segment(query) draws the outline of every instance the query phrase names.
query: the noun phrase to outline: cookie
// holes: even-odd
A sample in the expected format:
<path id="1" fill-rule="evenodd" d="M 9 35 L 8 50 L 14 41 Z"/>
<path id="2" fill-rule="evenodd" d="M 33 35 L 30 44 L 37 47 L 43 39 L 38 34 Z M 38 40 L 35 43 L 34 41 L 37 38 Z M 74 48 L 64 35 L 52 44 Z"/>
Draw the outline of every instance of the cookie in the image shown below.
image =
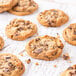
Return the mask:
<path id="1" fill-rule="evenodd" d="M 70 67 L 65 71 L 60 75 L 62 76 L 76 76 L 76 65 L 74 65 Z"/>
<path id="2" fill-rule="evenodd" d="M 23 64 L 15 55 L 9 54 L 0 54 L 0 76 L 20 76 L 24 73 L 25 69 L 24 65 Z"/>
<path id="3" fill-rule="evenodd" d="M 10 10 L 8 11 L 11 13 L 15 15 L 22 16 L 31 14 L 38 9 L 38 4 L 36 3 L 32 0 L 19 0 L 17 5 Z"/>
<path id="4" fill-rule="evenodd" d="M 0 35 L 0 51 L 4 46 L 4 41 L 2 37 Z"/>
<path id="5" fill-rule="evenodd" d="M 40 13 L 38 16 L 38 18 L 37 18 L 40 23 L 41 24 L 47 27 L 57 27 L 62 25 L 66 23 L 69 19 L 69 18 L 63 11 L 56 9 L 52 9 L 50 10 L 45 10 L 45 11 Z"/>
<path id="6" fill-rule="evenodd" d="M 17 4 L 18 0 L 0 0 L 0 13 L 2 13 L 2 12 L 10 10 L 11 8 Z"/>
<path id="7" fill-rule="evenodd" d="M 76 23 L 72 23 L 74 24 L 69 24 L 71 25 L 67 27 L 63 32 L 63 37 L 65 40 L 67 42 L 72 45 L 75 45 L 76 47 Z"/>
<path id="8" fill-rule="evenodd" d="M 20 40 L 18 41 L 24 40 L 29 37 L 33 36 L 36 32 L 37 34 L 37 28 L 36 24 L 33 24 L 32 22 L 21 19 L 15 19 L 11 21 L 10 24 L 7 25 L 6 28 L 5 32 L 8 38 L 15 40 Z"/>
<path id="9" fill-rule="evenodd" d="M 53 60 L 57 58 L 61 55 L 63 48 L 64 47 L 62 42 L 60 42 L 62 41 L 57 38 L 46 35 L 45 36 L 35 37 L 37 38 L 33 39 L 27 43 L 26 48 L 25 48 L 28 54 L 33 58 L 44 60 L 49 61 Z"/>

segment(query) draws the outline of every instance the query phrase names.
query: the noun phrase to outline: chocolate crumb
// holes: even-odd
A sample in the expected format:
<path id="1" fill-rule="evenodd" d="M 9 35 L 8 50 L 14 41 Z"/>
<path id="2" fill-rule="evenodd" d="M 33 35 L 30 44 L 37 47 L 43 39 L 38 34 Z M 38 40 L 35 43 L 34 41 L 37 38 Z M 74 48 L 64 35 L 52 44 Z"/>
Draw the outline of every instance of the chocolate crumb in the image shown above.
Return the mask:
<path id="1" fill-rule="evenodd" d="M 30 64 L 31 63 L 31 59 L 27 59 L 29 60 L 26 60 L 27 64 Z"/>
<path id="2" fill-rule="evenodd" d="M 65 60 L 69 60 L 70 58 L 68 53 L 64 54 L 63 55 L 63 59 Z"/>

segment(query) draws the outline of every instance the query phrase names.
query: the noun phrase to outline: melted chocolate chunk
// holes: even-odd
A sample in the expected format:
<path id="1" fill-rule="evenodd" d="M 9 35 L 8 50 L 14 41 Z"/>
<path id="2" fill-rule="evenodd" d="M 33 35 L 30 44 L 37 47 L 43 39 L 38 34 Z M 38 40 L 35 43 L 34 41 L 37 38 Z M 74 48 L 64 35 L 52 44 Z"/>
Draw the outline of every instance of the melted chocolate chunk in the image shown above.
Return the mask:
<path id="1" fill-rule="evenodd" d="M 6 57 L 6 59 L 11 59 L 11 57 Z"/>
<path id="2" fill-rule="evenodd" d="M 69 67 L 68 70 L 72 70 L 73 68 L 74 67 Z"/>
<path id="3" fill-rule="evenodd" d="M 24 29 L 21 27 L 16 30 L 21 31 Z"/>
<path id="4" fill-rule="evenodd" d="M 57 52 L 55 52 L 51 54 L 53 55 L 51 56 L 55 56 L 57 53 Z"/>

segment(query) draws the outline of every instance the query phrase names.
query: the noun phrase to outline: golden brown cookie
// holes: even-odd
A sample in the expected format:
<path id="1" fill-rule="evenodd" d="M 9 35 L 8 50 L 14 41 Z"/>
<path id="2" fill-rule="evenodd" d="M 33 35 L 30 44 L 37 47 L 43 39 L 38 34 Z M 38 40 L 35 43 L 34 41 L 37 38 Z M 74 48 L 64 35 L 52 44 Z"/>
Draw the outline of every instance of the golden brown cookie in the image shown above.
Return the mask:
<path id="1" fill-rule="evenodd" d="M 65 71 L 60 75 L 62 76 L 76 76 L 76 65 L 74 65 L 70 67 Z"/>
<path id="2" fill-rule="evenodd" d="M 4 41 L 2 37 L 0 35 L 0 51 L 4 46 Z"/>
<path id="3" fill-rule="evenodd" d="M 36 3 L 32 0 L 19 0 L 17 5 L 10 10 L 8 11 L 11 13 L 15 15 L 21 16 L 31 14 L 38 9 L 38 4 Z"/>
<path id="4" fill-rule="evenodd" d="M 25 68 L 23 64 L 15 55 L 9 54 L 0 54 L 0 76 L 22 76 L 23 72 L 24 74 Z"/>
<path id="5" fill-rule="evenodd" d="M 63 36 L 65 40 L 66 41 L 71 44 L 74 45 L 76 45 L 76 23 L 72 24 L 69 24 L 71 25 L 67 27 L 63 32 Z"/>
<path id="6" fill-rule="evenodd" d="M 17 4 L 18 0 L 0 0 L 0 13 L 1 13 L 5 11 L 7 11 Z"/>
<path id="7" fill-rule="evenodd" d="M 25 48 L 28 54 L 32 57 L 38 59 L 49 61 L 53 60 L 57 58 L 61 55 L 63 48 L 64 47 L 62 42 L 60 42 L 62 41 L 57 38 L 46 35 L 44 36 L 36 37 L 36 38 L 31 40 L 31 42 L 30 40 L 28 44 L 27 42 L 26 48 Z"/>
<path id="8" fill-rule="evenodd" d="M 56 9 L 53 9 L 49 10 L 45 10 L 45 11 L 40 13 L 38 16 L 38 20 L 40 23 L 41 24 L 47 27 L 57 27 L 62 25 L 66 23 L 69 19 L 69 18 L 63 11 Z"/>
<path id="9" fill-rule="evenodd" d="M 10 24 L 7 25 L 6 28 L 5 32 L 8 38 L 15 40 L 20 40 L 18 41 L 24 40 L 29 37 L 33 36 L 36 32 L 37 34 L 37 28 L 36 24 L 33 24 L 32 22 L 21 19 L 15 19 L 11 21 Z"/>

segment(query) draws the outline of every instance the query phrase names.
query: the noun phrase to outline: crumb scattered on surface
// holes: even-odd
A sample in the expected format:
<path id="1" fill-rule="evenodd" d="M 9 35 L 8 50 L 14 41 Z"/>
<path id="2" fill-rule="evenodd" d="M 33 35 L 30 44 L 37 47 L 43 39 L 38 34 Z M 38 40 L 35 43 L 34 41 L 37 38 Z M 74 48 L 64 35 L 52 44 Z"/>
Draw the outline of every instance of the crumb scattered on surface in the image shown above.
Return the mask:
<path id="1" fill-rule="evenodd" d="M 70 58 L 69 54 L 67 53 L 65 54 L 63 54 L 63 59 L 65 60 L 69 60 Z"/>
<path id="2" fill-rule="evenodd" d="M 72 61 L 68 61 L 68 63 L 72 63 Z"/>
<path id="3" fill-rule="evenodd" d="M 20 56 L 23 56 L 23 54 L 20 54 Z"/>
<path id="4" fill-rule="evenodd" d="M 57 34 L 57 38 L 60 38 L 60 36 L 58 32 Z"/>
<path id="5" fill-rule="evenodd" d="M 31 63 L 31 59 L 27 59 L 29 60 L 26 60 L 27 64 L 30 64 Z"/>
<path id="6" fill-rule="evenodd" d="M 38 61 L 37 63 L 36 61 L 35 65 L 39 65 Z"/>
<path id="7" fill-rule="evenodd" d="M 54 65 L 55 69 L 57 66 L 58 65 Z"/>

